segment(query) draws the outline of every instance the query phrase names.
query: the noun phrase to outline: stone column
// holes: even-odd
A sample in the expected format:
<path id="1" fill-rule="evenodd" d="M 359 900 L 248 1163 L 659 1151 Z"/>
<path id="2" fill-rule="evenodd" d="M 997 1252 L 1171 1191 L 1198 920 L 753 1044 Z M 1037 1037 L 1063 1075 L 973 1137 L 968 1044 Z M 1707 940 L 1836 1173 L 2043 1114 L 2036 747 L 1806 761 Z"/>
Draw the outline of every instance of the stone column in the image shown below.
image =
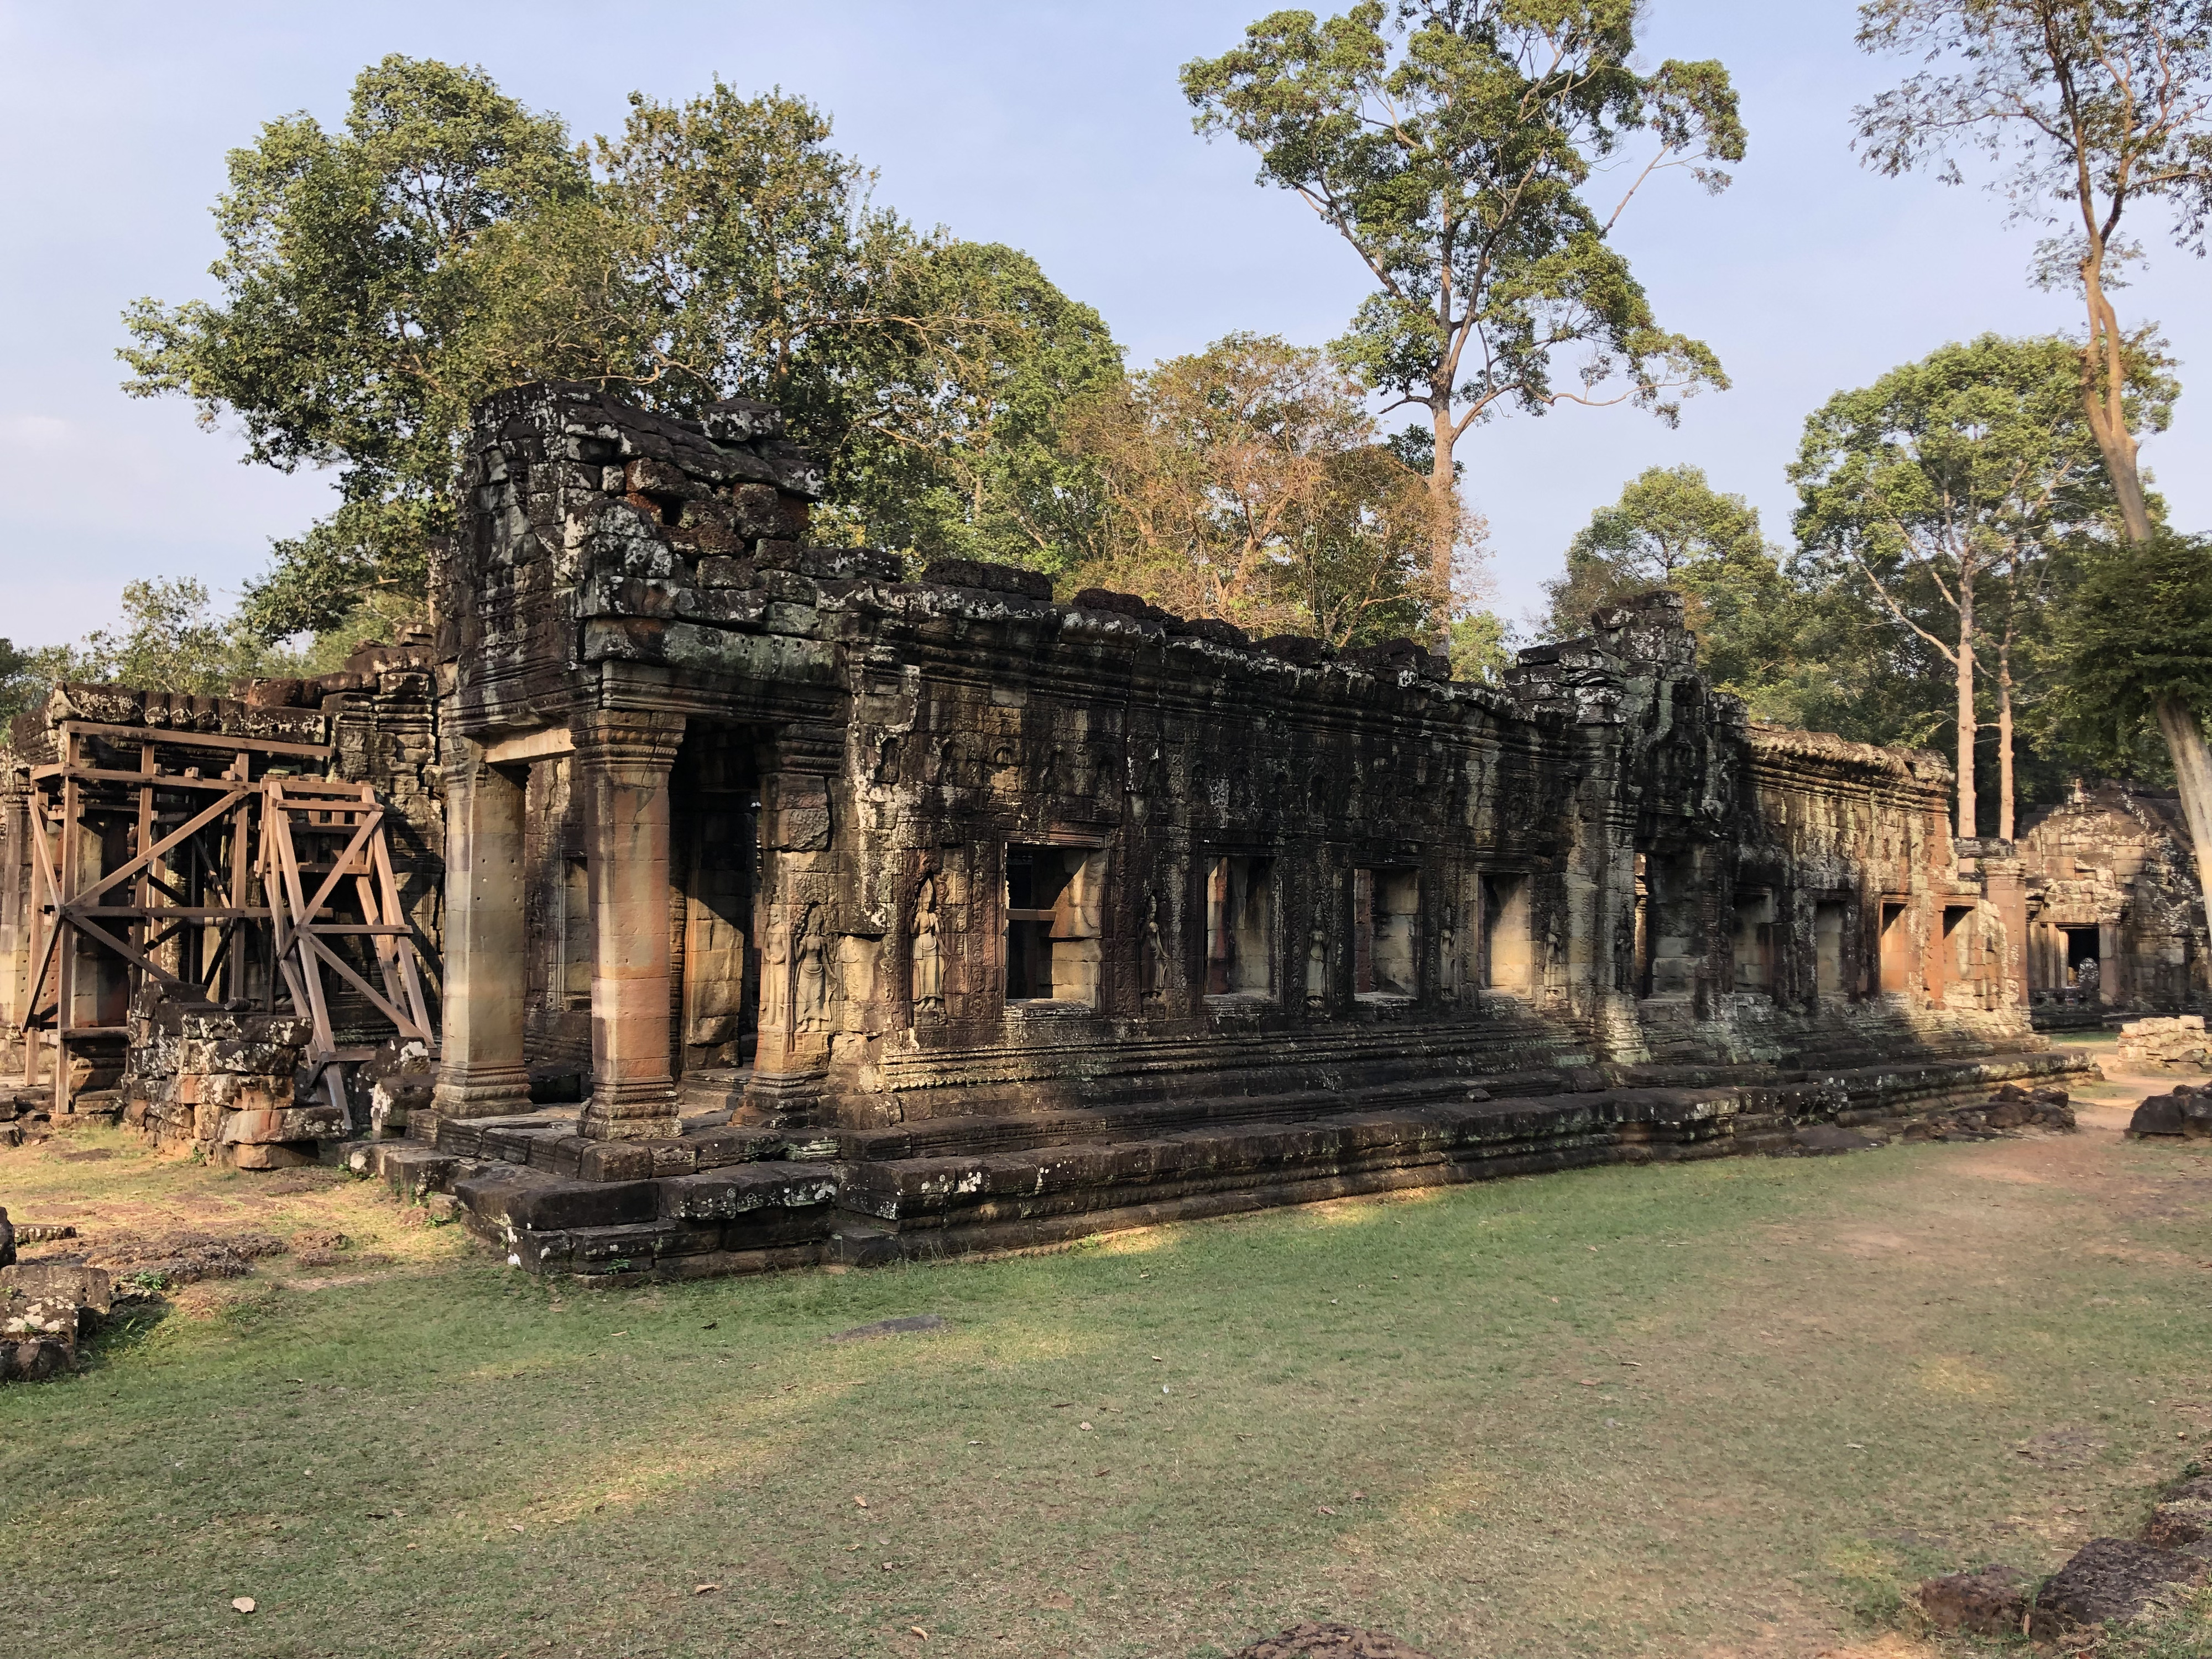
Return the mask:
<path id="1" fill-rule="evenodd" d="M 451 744 L 445 769 L 447 806 L 446 915 L 441 1063 L 431 1103 L 434 1115 L 461 1119 L 529 1111 L 529 1081 L 523 1047 L 526 954 L 524 897 L 524 782 L 486 761 L 482 744 L 460 738 Z"/>
<path id="2" fill-rule="evenodd" d="M 670 835 L 669 774 L 684 729 L 682 715 L 596 710 L 574 722 L 578 779 L 588 793 L 588 878 L 596 951 L 592 993 L 593 1085 L 580 1126 L 582 1134 L 599 1140 L 673 1137 L 680 1132 L 671 1062 Z"/>
<path id="3" fill-rule="evenodd" d="M 15 789 L 0 785 L 0 1074 L 15 1071 L 28 1078 L 18 1045 L 26 1040 L 21 1030 L 27 990 L 27 935 L 23 912 L 27 892 L 30 860 L 26 797 Z"/>
<path id="4" fill-rule="evenodd" d="M 1983 893 L 1996 913 L 2003 932 L 2003 952 L 1997 968 L 1998 989 L 1997 1004 L 2027 1009 L 2030 1002 L 2027 953 L 2028 928 L 2025 872 L 2011 842 L 1992 839 L 1983 842 L 1981 863 Z"/>

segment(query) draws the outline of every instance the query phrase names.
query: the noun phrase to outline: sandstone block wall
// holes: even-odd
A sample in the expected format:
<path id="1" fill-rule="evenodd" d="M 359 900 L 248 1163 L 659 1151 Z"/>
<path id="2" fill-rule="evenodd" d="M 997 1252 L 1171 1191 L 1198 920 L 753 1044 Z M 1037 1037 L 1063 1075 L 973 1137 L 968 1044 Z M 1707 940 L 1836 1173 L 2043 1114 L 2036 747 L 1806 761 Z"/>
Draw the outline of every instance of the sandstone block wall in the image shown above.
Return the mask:
<path id="1" fill-rule="evenodd" d="M 677 1096 L 783 1124 L 875 1124 L 1134 1106 L 1170 1091 L 1273 1098 L 1328 1085 L 1588 1064 L 1700 1065 L 2000 1048 L 2027 1036 L 2021 872 L 2008 846 L 1951 842 L 1948 771 L 1936 757 L 1758 729 L 1700 679 L 1677 602 L 1662 594 L 1598 615 L 1588 638 L 1527 653 L 1504 689 L 1459 684 L 1411 641 L 1340 654 L 1092 591 L 1063 604 L 1031 573 L 950 562 L 913 574 L 885 555 L 801 543 L 817 478 L 756 405 L 735 405 L 697 424 L 649 415 L 584 387 L 549 384 L 499 394 L 480 409 L 467 465 L 468 525 L 440 573 L 440 653 L 453 665 L 440 721 L 448 760 L 509 781 L 448 801 L 522 864 L 520 959 L 492 951 L 455 994 L 518 1013 L 447 1062 L 486 1079 L 590 1059 L 597 1077 L 585 1133 L 619 1133 L 618 1110 L 672 1125 Z M 644 846 L 668 871 L 661 885 L 619 880 L 620 848 Z M 469 1085 L 492 1106 L 517 1097 L 505 1083 Z"/>

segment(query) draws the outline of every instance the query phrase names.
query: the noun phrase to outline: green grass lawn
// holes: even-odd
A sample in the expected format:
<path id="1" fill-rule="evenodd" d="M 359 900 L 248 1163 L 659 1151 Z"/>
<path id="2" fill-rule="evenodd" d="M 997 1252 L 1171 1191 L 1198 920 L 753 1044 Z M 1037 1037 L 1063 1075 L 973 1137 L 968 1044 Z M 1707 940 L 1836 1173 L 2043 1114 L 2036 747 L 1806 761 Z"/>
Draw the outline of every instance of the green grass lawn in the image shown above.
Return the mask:
<path id="1" fill-rule="evenodd" d="M 0 1390 L 0 1654 L 459 1656 L 1218 1655 L 1304 1617 L 1377 1626 L 1451 1659 L 1467 1655 L 1805 1654 L 1882 1629 L 1918 1577 L 1996 1559 L 2046 1571 L 2091 1534 L 2134 1530 L 2151 1492 L 2212 1434 L 2212 1148 L 2124 1145 L 2108 1128 L 2068 1139 L 1567 1174 L 1113 1237 L 1074 1249 L 986 1261 L 599 1293 L 527 1280 L 444 1230 L 378 1272 L 198 1287 L 155 1325 L 112 1339 L 75 1379 Z M 0 1201 L 32 1220 L 56 1152 L 0 1152 Z M 921 1312 L 950 1322 L 941 1333 L 832 1343 L 848 1327 Z M 397 1212 L 357 1187 L 329 1201 Z"/>

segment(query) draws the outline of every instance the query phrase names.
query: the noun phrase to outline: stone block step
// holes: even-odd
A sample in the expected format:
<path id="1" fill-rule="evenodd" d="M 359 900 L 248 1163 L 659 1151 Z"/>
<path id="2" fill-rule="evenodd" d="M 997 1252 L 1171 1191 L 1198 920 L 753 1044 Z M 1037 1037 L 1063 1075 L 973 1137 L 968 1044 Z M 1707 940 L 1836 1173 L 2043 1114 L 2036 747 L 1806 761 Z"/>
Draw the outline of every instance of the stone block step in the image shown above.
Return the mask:
<path id="1" fill-rule="evenodd" d="M 434 1193 L 447 1192 L 465 1161 L 453 1155 L 405 1139 L 349 1142 L 343 1151 L 342 1165 L 356 1176 L 382 1182 L 403 1199 L 417 1200 Z"/>

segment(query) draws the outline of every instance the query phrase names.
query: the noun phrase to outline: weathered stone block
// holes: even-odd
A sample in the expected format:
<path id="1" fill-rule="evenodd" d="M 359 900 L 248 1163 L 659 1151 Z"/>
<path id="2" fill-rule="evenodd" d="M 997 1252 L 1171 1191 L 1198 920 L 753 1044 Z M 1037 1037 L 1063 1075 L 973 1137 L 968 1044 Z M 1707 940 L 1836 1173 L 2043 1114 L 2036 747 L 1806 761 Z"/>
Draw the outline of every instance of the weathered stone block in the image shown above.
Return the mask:
<path id="1" fill-rule="evenodd" d="M 1917 1596 L 1923 1612 L 1935 1628 L 1994 1636 L 2017 1636 L 2024 1632 L 2027 1620 L 2029 1580 L 2024 1574 L 2005 1565 L 1991 1564 L 1975 1571 L 1928 1580 L 1920 1585 Z"/>
<path id="2" fill-rule="evenodd" d="M 227 1114 L 220 1128 L 219 1139 L 225 1144 L 241 1145 L 312 1141 L 341 1135 L 346 1127 L 336 1107 L 319 1105 L 284 1109 L 240 1109 Z"/>
<path id="3" fill-rule="evenodd" d="M 2053 1639 L 2069 1629 L 2130 1620 L 2143 1611 L 2155 1596 L 2202 1582 L 2208 1571 L 2208 1562 L 2198 1557 L 2120 1539 L 2100 1538 L 2088 1542 L 2039 1589 L 2031 1616 L 2028 1633 L 2040 1640 Z"/>

